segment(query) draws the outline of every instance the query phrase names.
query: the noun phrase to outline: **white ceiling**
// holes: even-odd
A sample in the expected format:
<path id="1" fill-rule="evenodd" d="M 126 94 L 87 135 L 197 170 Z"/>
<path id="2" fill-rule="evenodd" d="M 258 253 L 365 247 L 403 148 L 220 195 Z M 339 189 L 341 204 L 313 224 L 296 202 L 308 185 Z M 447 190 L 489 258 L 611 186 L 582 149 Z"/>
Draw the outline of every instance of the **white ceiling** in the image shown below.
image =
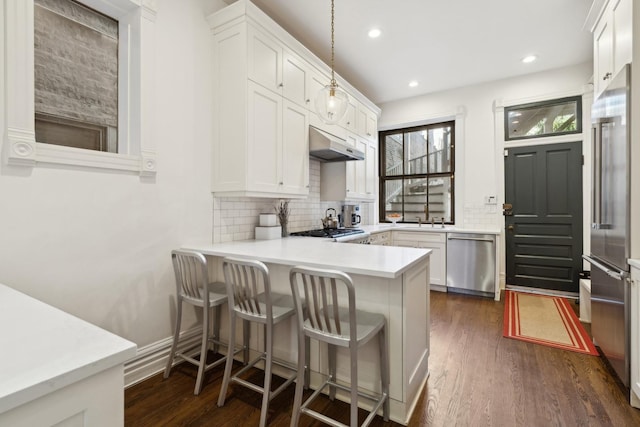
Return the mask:
<path id="1" fill-rule="evenodd" d="M 335 0 L 335 70 L 373 102 L 380 103 L 448 89 L 592 61 L 592 40 L 588 28 L 583 28 L 592 0 Z M 253 2 L 326 63 L 330 61 L 330 0 L 253 0 Z M 382 29 L 382 36 L 371 40 L 366 34 L 374 26 Z M 538 55 L 538 61 L 524 65 L 520 59 L 530 54 Z M 417 80 L 420 84 L 414 88 L 407 87 L 410 80 Z"/>

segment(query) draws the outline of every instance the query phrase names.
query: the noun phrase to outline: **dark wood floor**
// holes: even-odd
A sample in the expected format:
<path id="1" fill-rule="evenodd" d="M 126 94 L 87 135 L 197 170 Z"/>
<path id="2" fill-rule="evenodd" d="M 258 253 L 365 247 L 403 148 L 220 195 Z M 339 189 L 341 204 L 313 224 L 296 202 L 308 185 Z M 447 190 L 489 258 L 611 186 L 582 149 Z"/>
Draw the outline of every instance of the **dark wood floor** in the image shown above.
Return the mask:
<path id="1" fill-rule="evenodd" d="M 604 362 L 599 358 L 523 342 L 502 337 L 503 302 L 468 296 L 431 292 L 431 335 L 430 378 L 409 425 L 417 426 L 640 426 L 640 411 L 632 408 Z M 216 403 L 221 383 L 222 368 L 214 370 L 207 375 L 202 393 L 198 396 L 193 395 L 195 369 L 184 364 L 173 369 L 170 379 L 163 380 L 161 373 L 125 391 L 125 426 L 244 426 L 258 425 L 260 413 L 260 396 L 240 387 L 231 387 L 225 407 L 217 408 Z M 268 420 L 271 426 L 289 426 L 293 384 L 272 402 Z M 330 411 L 328 415 L 341 417 L 342 422 L 348 422 L 347 405 L 322 398 L 315 407 Z M 377 416 L 373 426 L 398 426 L 394 423 L 385 423 Z M 300 426 L 321 425 L 303 416 Z"/>

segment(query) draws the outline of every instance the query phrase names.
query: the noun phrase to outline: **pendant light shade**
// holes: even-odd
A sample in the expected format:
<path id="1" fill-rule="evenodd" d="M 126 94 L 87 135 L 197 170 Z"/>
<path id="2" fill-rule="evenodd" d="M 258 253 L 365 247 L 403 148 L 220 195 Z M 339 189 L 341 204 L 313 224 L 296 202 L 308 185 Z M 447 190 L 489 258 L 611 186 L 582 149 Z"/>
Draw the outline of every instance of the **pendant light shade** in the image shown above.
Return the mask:
<path id="1" fill-rule="evenodd" d="M 315 104 L 316 110 L 321 120 L 328 124 L 336 124 L 343 118 L 347 110 L 349 98 L 346 92 L 339 88 L 335 79 L 334 66 L 334 0 L 331 0 L 331 80 L 328 85 L 323 87 L 319 92 L 316 98 Z"/>
<path id="2" fill-rule="evenodd" d="M 316 110 L 322 120 L 328 124 L 334 124 L 339 122 L 344 116 L 347 110 L 349 99 L 347 93 L 332 82 L 320 90 L 316 98 Z"/>

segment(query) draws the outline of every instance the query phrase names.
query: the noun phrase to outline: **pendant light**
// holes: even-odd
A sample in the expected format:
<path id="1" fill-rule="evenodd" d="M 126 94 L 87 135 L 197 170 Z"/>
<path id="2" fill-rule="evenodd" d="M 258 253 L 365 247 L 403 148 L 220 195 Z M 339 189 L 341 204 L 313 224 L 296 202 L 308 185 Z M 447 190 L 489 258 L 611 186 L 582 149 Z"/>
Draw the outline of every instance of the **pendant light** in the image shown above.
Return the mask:
<path id="1" fill-rule="evenodd" d="M 316 98 L 315 103 L 316 110 L 321 120 L 328 124 L 333 124 L 337 123 L 343 118 L 346 113 L 349 99 L 347 94 L 343 89 L 339 88 L 335 79 L 334 68 L 334 0 L 331 0 L 331 82 L 320 90 Z"/>

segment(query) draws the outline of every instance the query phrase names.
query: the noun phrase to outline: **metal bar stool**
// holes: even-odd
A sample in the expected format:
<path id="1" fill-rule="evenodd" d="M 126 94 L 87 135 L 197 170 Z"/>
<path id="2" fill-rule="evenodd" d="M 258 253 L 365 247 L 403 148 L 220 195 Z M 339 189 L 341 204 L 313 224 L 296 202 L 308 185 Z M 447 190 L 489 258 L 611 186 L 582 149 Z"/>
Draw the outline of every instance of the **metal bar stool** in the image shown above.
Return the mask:
<path id="1" fill-rule="evenodd" d="M 226 285 L 221 282 L 210 282 L 209 278 L 206 258 L 200 253 L 194 251 L 180 250 L 173 250 L 172 259 L 176 281 L 176 316 L 175 331 L 172 345 L 163 378 L 168 378 L 175 358 L 179 358 L 199 367 L 194 392 L 195 396 L 199 394 L 201 390 L 205 372 L 223 363 L 226 357 L 220 359 L 210 364 L 206 363 L 209 342 L 213 344 L 213 351 L 217 354 L 219 345 L 226 345 L 219 340 L 220 310 L 219 306 L 227 302 Z M 194 306 L 203 308 L 202 329 L 202 334 L 200 346 L 199 361 L 190 355 L 192 351 L 197 347 L 191 346 L 183 351 L 177 353 L 181 323 L 183 302 Z M 209 310 L 213 308 L 213 330 L 209 334 Z M 228 349 L 234 349 L 233 344 Z M 234 354 L 241 350 L 236 350 Z"/>
<path id="2" fill-rule="evenodd" d="M 328 386 L 330 399 L 334 401 L 336 388 L 350 392 L 350 427 L 358 426 L 358 396 L 375 401 L 375 405 L 361 426 L 368 426 L 382 406 L 384 422 L 389 420 L 389 364 L 387 323 L 385 315 L 356 310 L 355 290 L 351 278 L 345 273 L 338 271 L 307 268 L 298 266 L 293 268 L 290 273 L 290 282 L 296 308 L 299 346 L 298 355 L 298 381 L 295 394 L 291 423 L 292 427 L 298 426 L 300 414 L 303 413 L 331 426 L 347 427 L 338 421 L 308 408 L 309 404 Z M 310 338 L 327 343 L 329 356 L 329 375 L 327 380 L 302 404 L 303 391 L 301 379 L 304 374 L 305 358 L 308 345 L 302 345 L 303 339 Z M 381 396 L 376 396 L 358 391 L 358 348 L 377 335 L 379 340 L 381 389 Z M 351 375 L 350 386 L 336 383 L 336 352 L 338 346 L 348 348 L 350 355 Z M 348 296 L 348 307 L 340 307 L 338 303 L 338 294 Z M 303 297 L 306 303 L 306 308 L 301 304 Z"/>
<path id="3" fill-rule="evenodd" d="M 295 371 L 277 390 L 271 391 L 272 365 L 275 364 L 296 371 L 296 367 L 287 363 L 273 358 L 273 330 L 275 325 L 293 316 L 295 312 L 292 296 L 272 292 L 268 269 L 263 262 L 230 258 L 224 258 L 223 267 L 229 305 L 229 345 L 234 346 L 236 317 L 263 325 L 265 333 L 264 351 L 255 359 L 238 371 L 235 375 L 231 375 L 233 359 L 227 359 L 222 385 L 217 406 L 222 407 L 225 402 L 228 387 L 230 382 L 239 384 L 263 395 L 260 422 L 260 427 L 266 426 L 269 402 L 297 378 Z M 239 377 L 260 361 L 264 361 L 265 375 L 263 388 Z M 303 383 L 306 378 L 303 366 Z"/>

